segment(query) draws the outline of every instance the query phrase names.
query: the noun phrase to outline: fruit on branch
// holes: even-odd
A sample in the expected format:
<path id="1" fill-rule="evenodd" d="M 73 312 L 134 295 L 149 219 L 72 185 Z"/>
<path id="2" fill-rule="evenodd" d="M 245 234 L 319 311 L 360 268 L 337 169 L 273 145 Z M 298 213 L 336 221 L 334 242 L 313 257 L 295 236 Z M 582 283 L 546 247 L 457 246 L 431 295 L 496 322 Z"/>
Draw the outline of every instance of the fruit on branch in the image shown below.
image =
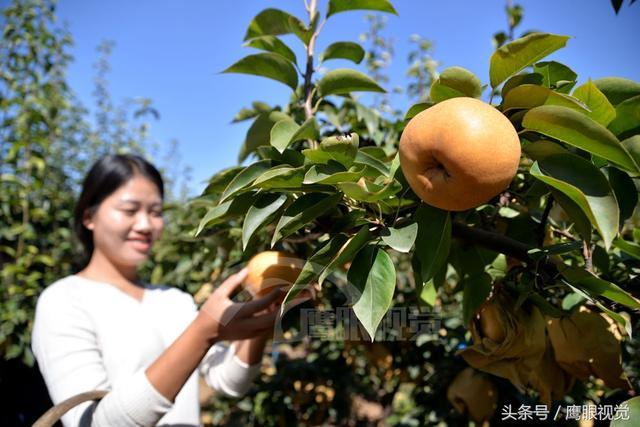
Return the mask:
<path id="1" fill-rule="evenodd" d="M 587 380 L 591 374 L 603 380 L 608 387 L 615 388 L 629 389 L 630 385 L 622 366 L 621 351 L 621 345 L 622 337 L 616 324 L 602 314 L 593 312 L 582 306 L 568 317 L 558 318 L 547 317 L 547 331 L 554 350 L 556 360 L 563 369 L 582 380 Z"/>
<path id="2" fill-rule="evenodd" d="M 260 296 L 267 294 L 276 287 L 283 287 L 287 289 L 294 284 L 300 273 L 305 263 L 302 259 L 286 252 L 274 251 L 264 251 L 252 257 L 247 266 L 248 270 L 248 274 L 245 282 L 250 292 L 255 295 Z"/>
<path id="3" fill-rule="evenodd" d="M 521 152 L 518 134 L 509 120 L 492 106 L 474 98 L 459 97 L 443 101 L 421 112 L 409 121 L 402 134 L 399 147 L 401 168 L 408 183 L 418 197 L 428 204 L 444 210 L 463 211 L 485 203 L 508 187 L 517 171 Z"/>
<path id="4" fill-rule="evenodd" d="M 479 315 L 480 329 L 483 335 L 496 343 L 501 343 L 506 337 L 506 332 L 503 317 L 497 304 L 485 304 L 479 311 Z"/>
<path id="5" fill-rule="evenodd" d="M 469 365 L 476 369 L 507 379 L 523 393 L 530 381 L 532 373 L 540 364 L 546 348 L 545 320 L 539 309 L 534 305 L 522 305 L 516 309 L 516 300 L 509 294 L 502 292 L 498 292 L 490 300 L 486 301 L 469 325 L 474 344 L 458 352 Z"/>
<path id="6" fill-rule="evenodd" d="M 454 408 L 461 413 L 466 415 L 477 423 L 482 423 L 492 418 L 494 413 L 497 408 L 498 396 L 498 390 L 488 376 L 469 367 L 460 372 L 455 378 L 448 388 L 447 393 L 447 398 Z"/>

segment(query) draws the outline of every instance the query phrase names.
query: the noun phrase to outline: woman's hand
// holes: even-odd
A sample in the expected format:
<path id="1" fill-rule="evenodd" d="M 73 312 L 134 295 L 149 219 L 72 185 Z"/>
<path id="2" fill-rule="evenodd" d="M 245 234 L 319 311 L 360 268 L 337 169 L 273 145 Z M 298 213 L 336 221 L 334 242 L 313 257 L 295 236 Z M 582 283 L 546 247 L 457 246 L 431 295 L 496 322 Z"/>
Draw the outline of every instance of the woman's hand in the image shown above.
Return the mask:
<path id="1" fill-rule="evenodd" d="M 240 340 L 266 334 L 269 330 L 273 329 L 274 323 L 278 315 L 279 304 L 285 295 L 284 291 L 277 289 L 264 296 L 245 303 L 233 302 L 230 298 L 235 289 L 244 281 L 247 275 L 247 268 L 229 277 L 213 292 L 202 306 L 197 319 L 207 337 L 212 341 L 229 340 Z"/>

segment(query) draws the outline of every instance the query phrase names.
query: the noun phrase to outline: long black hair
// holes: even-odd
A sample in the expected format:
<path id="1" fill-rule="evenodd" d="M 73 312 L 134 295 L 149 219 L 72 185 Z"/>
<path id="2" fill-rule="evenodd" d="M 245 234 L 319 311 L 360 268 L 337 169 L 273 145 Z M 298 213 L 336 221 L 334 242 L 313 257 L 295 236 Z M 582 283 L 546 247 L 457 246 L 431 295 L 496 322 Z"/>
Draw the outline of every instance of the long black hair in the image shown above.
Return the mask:
<path id="1" fill-rule="evenodd" d="M 93 165 L 84 179 L 81 193 L 75 207 L 74 218 L 74 232 L 84 248 L 84 258 L 82 262 L 82 268 L 88 264 L 94 250 L 93 235 L 92 231 L 86 228 L 83 223 L 83 218 L 87 210 L 92 216 L 102 201 L 131 179 L 134 175 L 139 174 L 148 179 L 156 185 L 162 198 L 164 198 L 164 186 L 162 178 L 158 170 L 149 162 L 140 156 L 132 154 L 115 154 L 103 156 Z"/>

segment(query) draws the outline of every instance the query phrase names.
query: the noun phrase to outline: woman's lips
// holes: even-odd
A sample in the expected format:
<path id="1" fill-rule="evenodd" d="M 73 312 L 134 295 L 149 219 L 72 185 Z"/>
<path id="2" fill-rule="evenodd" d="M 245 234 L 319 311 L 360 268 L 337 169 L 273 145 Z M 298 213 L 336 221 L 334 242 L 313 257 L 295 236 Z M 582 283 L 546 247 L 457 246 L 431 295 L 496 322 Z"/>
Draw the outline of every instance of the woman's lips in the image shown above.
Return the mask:
<path id="1" fill-rule="evenodd" d="M 130 239 L 129 238 L 128 243 L 130 243 L 133 248 L 141 252 L 148 252 L 151 246 L 151 242 L 148 240 L 144 240 Z"/>

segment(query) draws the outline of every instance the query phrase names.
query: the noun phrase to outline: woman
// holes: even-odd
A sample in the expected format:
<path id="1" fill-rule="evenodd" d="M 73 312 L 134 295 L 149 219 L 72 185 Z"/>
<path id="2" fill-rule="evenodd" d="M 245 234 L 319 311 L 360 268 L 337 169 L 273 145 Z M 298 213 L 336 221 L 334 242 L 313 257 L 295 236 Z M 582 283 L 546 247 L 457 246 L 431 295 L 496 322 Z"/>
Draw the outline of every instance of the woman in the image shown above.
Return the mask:
<path id="1" fill-rule="evenodd" d="M 278 291 L 243 304 L 232 302 L 230 296 L 246 277 L 246 269 L 227 278 L 198 311 L 190 295 L 171 287 L 150 286 L 140 282 L 137 270 L 162 232 L 163 183 L 159 172 L 143 158 L 133 155 L 109 155 L 101 159 L 93 166 L 85 179 L 75 213 L 75 230 L 89 257 L 88 264 L 78 273 L 57 281 L 45 289 L 38 300 L 32 338 L 32 347 L 53 402 L 57 403 L 79 393 L 94 390 L 110 390 L 99 403 L 90 402 L 77 406 L 62 418 L 64 426 L 92 425 L 98 426 L 199 425 L 198 372 L 211 387 L 233 397 L 244 394 L 259 371 L 259 364 L 268 334 L 273 327 L 282 293 Z M 221 343 L 225 340 L 234 341 L 229 349 Z"/>

